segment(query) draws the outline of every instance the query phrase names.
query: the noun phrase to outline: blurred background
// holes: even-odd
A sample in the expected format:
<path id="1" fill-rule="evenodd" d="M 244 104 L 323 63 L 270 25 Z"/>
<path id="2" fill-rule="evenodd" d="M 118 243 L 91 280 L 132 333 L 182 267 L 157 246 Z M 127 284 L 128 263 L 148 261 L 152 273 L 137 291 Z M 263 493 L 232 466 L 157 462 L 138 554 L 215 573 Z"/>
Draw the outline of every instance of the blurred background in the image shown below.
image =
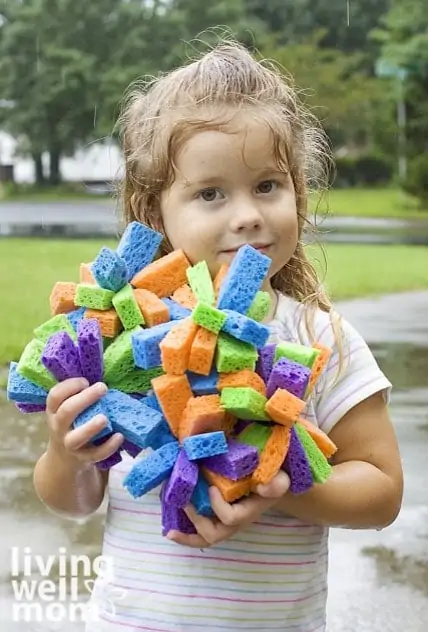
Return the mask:
<path id="1" fill-rule="evenodd" d="M 401 446 L 406 483 L 403 511 L 395 524 L 383 532 L 332 531 L 329 632 L 425 632 L 428 620 L 428 492 L 424 483 L 428 415 L 428 9 L 420 0 L 212 0 L 209 4 L 195 0 L 0 0 L 0 333 L 0 624 L 0 629 L 37 632 L 78 627 L 66 622 L 16 622 L 12 618 L 11 547 L 32 546 L 32 551 L 46 557 L 66 546 L 66 551 L 99 555 L 105 507 L 89 520 L 72 523 L 53 516 L 36 500 L 32 485 L 32 470 L 46 443 L 44 416 L 23 416 L 4 399 L 8 362 L 18 359 L 35 326 L 49 318 L 48 295 L 56 280 L 77 280 L 79 263 L 91 260 L 103 244 L 113 245 L 118 234 L 116 188 L 123 167 L 113 128 L 127 84 L 144 75 L 155 75 L 179 65 L 207 44 L 214 44 L 226 29 L 261 57 L 274 59 L 293 75 L 303 100 L 321 120 L 331 142 L 337 164 L 328 194 L 313 193 L 310 202 L 318 230 L 306 234 L 307 249 L 338 309 L 365 336 L 381 366 L 394 385 L 391 413 Z"/>

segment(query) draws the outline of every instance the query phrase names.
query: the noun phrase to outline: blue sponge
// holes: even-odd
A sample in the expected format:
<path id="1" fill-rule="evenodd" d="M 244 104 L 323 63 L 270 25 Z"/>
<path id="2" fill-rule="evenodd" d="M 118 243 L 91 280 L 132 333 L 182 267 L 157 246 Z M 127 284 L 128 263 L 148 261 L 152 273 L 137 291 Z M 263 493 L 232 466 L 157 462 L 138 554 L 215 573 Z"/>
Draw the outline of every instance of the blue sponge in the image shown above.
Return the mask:
<path id="1" fill-rule="evenodd" d="M 206 458 L 217 455 L 227 453 L 228 447 L 225 435 L 223 431 L 214 432 L 191 436 L 184 439 L 183 446 L 190 461 Z"/>
<path id="2" fill-rule="evenodd" d="M 16 371 L 18 363 L 12 361 L 10 364 L 7 387 L 7 399 L 11 401 L 28 404 L 42 405 L 46 403 L 48 392 L 21 375 Z"/>
<path id="3" fill-rule="evenodd" d="M 66 314 L 66 316 L 75 331 L 77 332 L 77 331 L 79 324 L 84 317 L 87 308 L 83 307 L 81 307 Z"/>
<path id="4" fill-rule="evenodd" d="M 156 450 L 169 443 L 177 441 L 170 429 L 168 424 L 163 417 L 161 423 L 156 427 L 156 431 L 150 436 L 149 447 L 154 450 Z"/>
<path id="5" fill-rule="evenodd" d="M 91 270 L 94 278 L 100 287 L 117 292 L 126 285 L 128 277 L 128 272 L 125 260 L 119 256 L 116 252 L 106 247 L 102 247 L 99 253 L 91 266 Z"/>
<path id="6" fill-rule="evenodd" d="M 162 483 L 171 473 L 179 453 L 180 448 L 177 441 L 167 444 L 150 454 L 145 458 L 137 462 L 128 474 L 123 481 L 123 485 L 134 498 L 142 496 Z"/>
<path id="7" fill-rule="evenodd" d="M 161 299 L 164 304 L 168 307 L 170 316 L 170 320 L 181 320 L 190 316 L 191 311 L 178 303 L 172 299 L 168 298 Z"/>
<path id="8" fill-rule="evenodd" d="M 222 328 L 222 330 L 240 341 L 248 343 L 252 345 L 258 349 L 264 347 L 270 335 L 270 331 L 268 327 L 251 319 L 244 315 L 234 311 L 228 310 L 223 310 L 227 314 L 227 318 Z"/>
<path id="9" fill-rule="evenodd" d="M 128 272 L 128 282 L 141 270 L 153 261 L 160 244 L 163 238 L 161 234 L 138 222 L 134 221 L 129 224 L 123 234 L 116 251 L 119 256 L 126 261 Z"/>
<path id="10" fill-rule="evenodd" d="M 238 252 L 234 258 L 225 277 L 220 289 L 218 301 L 218 309 L 223 310 L 228 309 L 244 314 L 248 311 L 257 293 L 260 289 L 269 269 L 272 260 L 249 245 L 244 245 Z"/>
<path id="11" fill-rule="evenodd" d="M 215 515 L 212 509 L 211 503 L 209 495 L 209 486 L 207 482 L 200 471 L 197 484 L 194 490 L 190 501 L 193 506 L 198 514 L 208 517 L 214 517 Z"/>
<path id="12" fill-rule="evenodd" d="M 73 424 L 73 428 L 77 428 L 88 422 L 97 415 L 101 414 L 107 416 L 107 425 L 96 434 L 92 439 L 92 441 L 101 439 L 113 433 L 113 429 L 112 424 L 107 414 L 107 408 L 104 402 L 104 397 L 98 401 L 93 404 L 83 411 L 75 420 Z"/>
<path id="13" fill-rule="evenodd" d="M 133 334 L 131 340 L 135 365 L 139 368 L 147 370 L 153 368 L 161 366 L 161 353 L 159 344 L 168 333 L 176 324 L 173 320 L 169 322 L 157 325 L 153 327 L 145 329 L 140 329 L 137 333 Z"/>
<path id="14" fill-rule="evenodd" d="M 103 402 L 107 411 L 107 415 L 111 422 L 114 432 L 118 432 L 124 435 L 125 439 L 136 445 L 142 449 L 149 447 L 151 442 L 163 420 L 162 414 L 147 406 L 140 400 L 138 400 L 116 389 L 110 389 L 104 397 Z"/>
<path id="15" fill-rule="evenodd" d="M 191 389 L 195 396 L 200 396 L 214 394 L 218 394 L 218 388 L 217 386 L 219 378 L 219 375 L 215 368 L 213 368 L 208 376 L 188 372 L 187 377 L 188 377 Z"/>
<path id="16" fill-rule="evenodd" d="M 149 391 L 144 399 L 144 403 L 148 406 L 162 413 L 162 409 L 158 400 L 156 396 L 153 391 Z"/>

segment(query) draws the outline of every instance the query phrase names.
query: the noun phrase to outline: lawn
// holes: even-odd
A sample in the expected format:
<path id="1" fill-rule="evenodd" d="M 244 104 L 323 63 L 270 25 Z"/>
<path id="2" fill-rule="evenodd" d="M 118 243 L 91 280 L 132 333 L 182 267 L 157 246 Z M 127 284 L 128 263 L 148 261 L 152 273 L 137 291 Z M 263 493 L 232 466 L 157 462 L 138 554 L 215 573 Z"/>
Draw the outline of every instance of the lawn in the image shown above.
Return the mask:
<path id="1" fill-rule="evenodd" d="M 31 338 L 33 328 L 49 317 L 48 298 L 53 284 L 58 280 L 76 280 L 79 264 L 91 260 L 103 244 L 109 245 L 113 243 L 91 240 L 62 241 L 30 239 L 3 239 L 0 243 L 0 292 L 3 297 L 2 309 L 0 313 L 0 329 L 2 333 L 0 345 L 0 366 L 19 357 L 23 347 Z M 340 245 L 330 244 L 324 247 L 327 258 L 327 273 L 325 277 L 323 258 L 320 248 L 315 246 L 308 247 L 309 256 L 315 261 L 327 286 L 335 300 L 415 289 L 428 288 L 427 264 L 428 260 L 428 248 L 409 246 Z"/>

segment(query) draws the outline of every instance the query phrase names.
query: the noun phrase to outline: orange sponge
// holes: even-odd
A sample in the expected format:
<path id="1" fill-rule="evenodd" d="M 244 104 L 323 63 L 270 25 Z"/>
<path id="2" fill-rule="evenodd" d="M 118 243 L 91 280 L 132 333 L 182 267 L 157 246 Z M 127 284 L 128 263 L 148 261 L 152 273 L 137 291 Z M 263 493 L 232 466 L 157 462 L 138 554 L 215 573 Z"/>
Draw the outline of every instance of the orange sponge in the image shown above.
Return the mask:
<path id="1" fill-rule="evenodd" d="M 283 464 L 289 448 L 291 432 L 289 428 L 281 425 L 274 426 L 265 446 L 259 457 L 259 465 L 252 475 L 252 490 L 255 491 L 256 485 L 269 483 L 278 472 Z"/>
<path id="2" fill-rule="evenodd" d="M 229 265 L 227 264 L 222 264 L 214 280 L 214 289 L 216 300 L 218 297 L 218 295 L 223 281 L 229 269 Z"/>
<path id="3" fill-rule="evenodd" d="M 105 311 L 89 309 L 84 314 L 85 318 L 95 318 L 99 323 L 102 336 L 108 338 L 116 338 L 122 329 L 122 325 L 119 317 L 115 309 L 110 309 Z"/>
<path id="4" fill-rule="evenodd" d="M 80 269 L 79 282 L 81 283 L 92 284 L 96 284 L 96 282 L 93 276 L 91 269 L 91 263 L 81 263 L 80 265 Z"/>
<path id="5" fill-rule="evenodd" d="M 216 394 L 190 398 L 188 401 L 186 407 L 183 413 L 179 428 L 179 437 L 180 441 L 187 437 L 208 432 L 214 432 L 223 430 L 223 425 L 225 417 L 225 412 L 222 408 L 220 402 L 220 396 Z"/>
<path id="6" fill-rule="evenodd" d="M 325 433 L 319 428 L 312 423 L 302 417 L 299 416 L 298 423 L 303 426 L 327 459 L 334 455 L 337 451 L 337 447 Z"/>
<path id="7" fill-rule="evenodd" d="M 332 354 L 332 350 L 316 342 L 312 347 L 320 351 L 313 365 L 309 382 L 306 393 L 307 397 L 312 391 L 322 372 L 326 366 Z"/>
<path id="8" fill-rule="evenodd" d="M 261 377 L 256 373 L 248 369 L 244 369 L 235 373 L 221 373 L 217 386 L 220 391 L 224 388 L 229 387 L 235 387 L 240 388 L 251 387 L 263 396 L 266 396 L 266 387 Z"/>
<path id="9" fill-rule="evenodd" d="M 192 319 L 188 318 L 181 321 L 168 332 L 164 339 L 160 342 L 159 346 L 161 353 L 162 366 L 165 372 L 170 374 L 179 375 L 185 373 L 188 368 L 191 348 L 198 329 L 198 327 Z"/>
<path id="10" fill-rule="evenodd" d="M 186 308 L 192 310 L 196 307 L 198 301 L 191 288 L 187 284 L 180 287 L 173 293 L 172 298 L 173 300 L 181 305 Z"/>
<path id="11" fill-rule="evenodd" d="M 176 376 L 172 375 L 163 375 L 153 379 L 151 383 L 155 394 L 161 407 L 163 413 L 174 436 L 178 437 L 180 425 L 183 413 L 192 394 L 191 388 L 188 380 L 185 375 Z"/>
<path id="12" fill-rule="evenodd" d="M 214 357 L 217 344 L 217 335 L 214 333 L 202 327 L 199 327 L 191 347 L 188 366 L 188 370 L 194 373 L 208 376 L 214 361 Z"/>
<path id="13" fill-rule="evenodd" d="M 173 252 L 151 263 L 136 274 L 130 282 L 135 288 L 142 289 L 146 289 L 154 293 L 160 298 L 168 297 L 172 295 L 176 290 L 187 282 L 186 270 L 191 266 L 182 249 Z"/>
<path id="14" fill-rule="evenodd" d="M 251 488 L 251 483 L 252 479 L 251 475 L 247 476 L 236 481 L 233 481 L 219 474 L 213 472 L 202 466 L 202 472 L 204 476 L 209 484 L 217 487 L 222 495 L 225 501 L 229 503 L 232 503 L 240 499 L 245 496 L 250 494 Z"/>
<path id="15" fill-rule="evenodd" d="M 144 289 L 137 289 L 133 291 L 134 297 L 141 311 L 145 322 L 148 327 L 152 327 L 169 321 L 169 313 L 168 308 L 156 294 Z"/>
<path id="16" fill-rule="evenodd" d="M 222 428 L 227 438 L 228 438 L 232 437 L 237 419 L 230 413 L 226 411 L 225 412 L 225 416 Z"/>
<path id="17" fill-rule="evenodd" d="M 75 283 L 69 282 L 57 282 L 52 291 L 50 297 L 50 304 L 51 314 L 54 315 L 69 313 L 75 309 L 75 305 L 74 301 L 77 287 Z"/>
<path id="18" fill-rule="evenodd" d="M 306 404 L 304 401 L 296 397 L 285 389 L 277 389 L 272 397 L 268 401 L 265 406 L 265 411 L 270 417 L 275 422 L 285 426 L 290 427 L 297 421 L 297 419 L 302 412 Z"/>

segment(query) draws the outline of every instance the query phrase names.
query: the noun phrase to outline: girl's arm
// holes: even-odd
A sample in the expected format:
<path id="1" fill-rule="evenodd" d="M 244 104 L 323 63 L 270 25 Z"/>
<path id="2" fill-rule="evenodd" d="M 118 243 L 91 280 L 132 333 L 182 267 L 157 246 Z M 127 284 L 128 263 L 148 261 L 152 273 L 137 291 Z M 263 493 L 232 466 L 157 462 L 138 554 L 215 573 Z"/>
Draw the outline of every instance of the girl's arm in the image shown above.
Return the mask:
<path id="1" fill-rule="evenodd" d="M 379 529 L 390 525 L 397 517 L 401 507 L 403 492 L 403 475 L 399 451 L 395 434 L 382 393 L 380 392 L 369 397 L 351 409 L 334 427 L 329 435 L 339 449 L 332 459 L 333 474 L 327 482 L 321 485 L 317 484 L 309 491 L 301 495 L 285 494 L 276 506 L 281 511 L 304 521 L 335 527 L 358 529 Z"/>

